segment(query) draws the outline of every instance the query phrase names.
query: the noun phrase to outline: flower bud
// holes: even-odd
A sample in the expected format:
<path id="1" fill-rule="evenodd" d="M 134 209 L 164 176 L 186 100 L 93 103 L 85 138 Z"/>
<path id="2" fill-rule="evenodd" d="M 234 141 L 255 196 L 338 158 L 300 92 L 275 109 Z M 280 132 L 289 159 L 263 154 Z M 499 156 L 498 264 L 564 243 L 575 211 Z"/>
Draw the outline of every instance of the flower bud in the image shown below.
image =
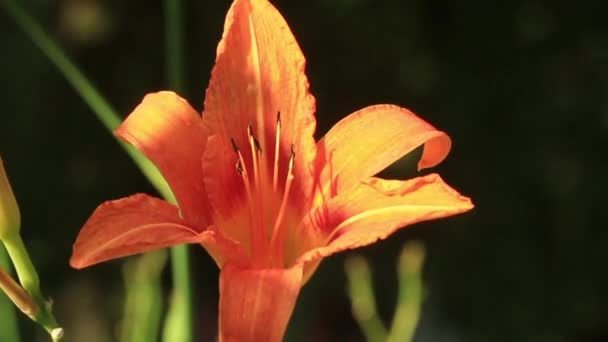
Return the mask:
<path id="1" fill-rule="evenodd" d="M 4 168 L 1 157 L 0 160 L 0 240 L 4 240 L 9 234 L 14 234 L 19 232 L 21 221 L 20 212 L 14 195 Z"/>

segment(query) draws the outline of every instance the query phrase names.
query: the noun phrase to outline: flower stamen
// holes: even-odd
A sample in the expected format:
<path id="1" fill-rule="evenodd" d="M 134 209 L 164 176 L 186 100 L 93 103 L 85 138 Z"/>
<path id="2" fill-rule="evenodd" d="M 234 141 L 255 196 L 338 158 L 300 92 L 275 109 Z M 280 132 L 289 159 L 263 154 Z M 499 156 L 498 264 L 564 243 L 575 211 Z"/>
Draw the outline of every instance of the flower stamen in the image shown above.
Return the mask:
<path id="1" fill-rule="evenodd" d="M 245 162 L 243 156 L 234 139 L 231 138 L 232 147 L 236 154 L 238 159 L 237 158 L 236 170 L 242 177 L 246 192 L 248 202 L 251 204 L 253 203 L 253 194 Z M 247 205 L 248 209 L 249 219 L 251 223 L 250 226 L 251 256 L 257 255 L 262 246 L 256 240 L 256 227 L 254 223 L 255 216 L 254 209 L 251 205 Z"/>
<path id="2" fill-rule="evenodd" d="M 281 123 L 281 119 L 280 112 L 281 111 L 277 112 L 276 125 L 275 149 L 274 159 L 273 178 L 273 191 L 276 192 L 277 188 L 279 160 L 280 137 Z"/>
<path id="3" fill-rule="evenodd" d="M 253 134 L 253 129 L 250 123 L 247 128 L 248 140 L 250 145 L 253 165 L 254 178 L 256 201 L 258 205 L 255 212 L 259 220 L 255 235 L 256 236 L 251 236 L 252 241 L 258 246 L 260 251 L 267 251 L 267 231 L 265 223 L 265 214 L 264 193 L 262 190 L 264 180 L 262 172 L 264 171 L 262 168 L 263 163 L 262 156 L 263 156 L 260 144 Z"/>
<path id="4" fill-rule="evenodd" d="M 279 243 L 279 239 L 282 239 L 284 230 L 280 229 L 284 216 L 293 179 L 294 179 L 293 168 L 295 157 L 294 145 L 292 143 L 288 166 L 287 177 L 286 177 L 284 190 L 279 209 L 273 228 L 272 237 L 270 243 L 271 249 L 274 253 L 273 258 L 274 262 L 277 264 L 281 261 L 284 247 L 284 243 Z"/>
<path id="5" fill-rule="evenodd" d="M 248 140 L 250 145 L 253 164 L 254 180 L 256 188 L 260 188 L 260 174 L 259 165 L 258 154 L 261 154 L 261 148 L 259 144 L 253 135 L 252 126 L 248 124 L 247 130 L 248 136 Z"/>

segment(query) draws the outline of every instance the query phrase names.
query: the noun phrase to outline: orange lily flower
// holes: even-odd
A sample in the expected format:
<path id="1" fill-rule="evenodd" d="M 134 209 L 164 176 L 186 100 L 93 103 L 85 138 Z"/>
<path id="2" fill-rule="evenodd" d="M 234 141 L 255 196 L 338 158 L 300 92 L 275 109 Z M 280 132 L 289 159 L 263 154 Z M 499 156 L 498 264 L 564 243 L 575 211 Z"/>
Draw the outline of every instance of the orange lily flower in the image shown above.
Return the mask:
<path id="1" fill-rule="evenodd" d="M 220 267 L 219 333 L 221 341 L 281 341 L 300 289 L 323 258 L 340 251 L 364 246 L 385 238 L 400 228 L 414 223 L 453 215 L 470 210 L 473 206 L 470 200 L 448 186 L 436 173 L 406 181 L 381 179 L 373 176 L 418 146 L 425 145 L 418 169 L 433 167 L 445 158 L 452 146 L 449 137 L 407 110 L 393 105 L 376 105 L 358 111 L 341 120 L 319 141 L 315 143 L 315 102 L 308 89 L 304 57 L 287 24 L 278 11 L 267 0 L 236 0 L 229 10 L 206 97 L 202 116 L 174 92 L 160 92 L 147 95 L 116 131 L 117 136 L 132 144 L 155 163 L 173 190 L 179 206 L 141 194 L 101 204 L 84 225 L 74 245 L 71 266 L 81 268 L 110 259 L 183 243 L 202 244 Z"/>

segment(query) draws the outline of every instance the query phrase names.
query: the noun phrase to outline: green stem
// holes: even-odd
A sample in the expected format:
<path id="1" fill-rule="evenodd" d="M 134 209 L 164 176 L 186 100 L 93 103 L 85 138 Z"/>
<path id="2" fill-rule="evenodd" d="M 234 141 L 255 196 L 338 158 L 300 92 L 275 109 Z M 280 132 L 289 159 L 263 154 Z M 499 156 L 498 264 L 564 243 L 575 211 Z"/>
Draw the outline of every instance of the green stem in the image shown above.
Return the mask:
<path id="1" fill-rule="evenodd" d="M 392 342 L 402 341 L 407 342 L 412 341 L 414 337 L 420 316 L 420 311 L 424 297 L 423 292 L 424 287 L 421 273 L 425 257 L 425 249 L 422 243 L 415 241 L 410 241 L 404 246 L 399 259 L 398 273 L 399 277 L 399 288 L 398 301 L 389 336 L 387 341 Z"/>
<path id="2" fill-rule="evenodd" d="M 371 272 L 367 262 L 362 256 L 355 256 L 348 258 L 345 264 L 348 284 L 348 293 L 351 303 L 353 315 L 360 327 L 369 342 L 382 342 L 386 341 L 387 333 L 384 325 L 377 313 L 375 298 L 373 291 Z"/>
<path id="3" fill-rule="evenodd" d="M 121 342 L 145 342 L 158 340 L 158 330 L 162 314 L 163 300 L 161 278 L 162 272 L 165 267 L 167 259 L 167 250 L 159 250 L 144 254 L 136 258 L 133 258 L 126 261 L 123 268 L 123 275 L 126 294 L 123 318 L 121 325 Z"/>
<path id="4" fill-rule="evenodd" d="M 5 247 L 12 261 L 18 276 L 20 282 L 23 288 L 31 294 L 34 292 L 39 292 L 39 286 L 40 284 L 37 272 L 32 262 L 19 234 L 8 234 L 3 241 Z"/>
<path id="5" fill-rule="evenodd" d="M 17 23 L 59 70 L 89 106 L 108 130 L 112 131 L 119 125 L 121 120 L 119 116 L 92 84 L 78 69 L 32 17 L 27 14 L 14 0 L 0 0 L 0 2 Z M 170 330 L 179 331 L 185 336 L 181 341 L 192 342 L 192 295 L 189 271 L 189 259 L 187 250 L 185 246 L 177 246 L 171 252 L 177 302 L 182 302 L 170 311 L 179 313 L 173 321 L 180 322 L 179 327 Z M 167 52 L 169 80 L 172 88 L 179 92 L 183 86 L 183 74 L 182 69 L 183 63 L 182 46 L 181 5 L 179 1 L 167 1 Z M 163 177 L 155 166 L 135 149 L 129 145 L 120 142 L 121 146 L 125 149 L 140 169 L 161 195 L 170 202 L 176 203 L 175 198 Z"/>
<path id="6" fill-rule="evenodd" d="M 166 49 L 167 75 L 170 88 L 179 93 L 183 93 L 185 90 L 184 65 L 183 25 L 182 24 L 183 10 L 182 0 L 165 0 L 166 24 Z"/>
<path id="7" fill-rule="evenodd" d="M 13 263 L 22 287 L 29 295 L 38 306 L 38 310 L 32 319 L 45 328 L 45 329 L 51 336 L 54 341 L 63 341 L 63 330 L 57 323 L 51 311 L 51 303 L 44 298 L 40 290 L 40 286 L 39 277 L 36 270 L 24 245 L 20 235 L 18 234 L 7 234 L 2 241 Z"/>
<path id="8" fill-rule="evenodd" d="M 66 79 L 74 88 L 85 102 L 89 105 L 98 118 L 109 131 L 113 131 L 121 123 L 121 118 L 99 92 L 34 19 L 22 8 L 13 0 L 0 0 L 0 2 L 7 11 L 21 28 L 33 41 L 60 71 Z M 174 197 L 166 182 L 154 165 L 134 148 L 122 142 L 119 142 L 152 184 L 163 197 L 171 201 L 175 202 Z"/>
<path id="9" fill-rule="evenodd" d="M 17 323 L 16 314 L 13 303 L 0 291 L 0 320 L 2 323 L 2 329 L 0 329 L 0 341 L 7 341 L 18 342 L 20 339 Z M 0 267 L 10 271 L 10 262 L 3 246 L 0 243 Z"/>
<path id="10" fill-rule="evenodd" d="M 187 244 L 171 248 L 171 261 L 174 286 L 174 291 L 165 327 L 164 338 L 167 341 L 193 342 L 193 302 L 192 283 L 190 273 L 190 260 Z M 165 0 L 166 23 L 165 27 L 167 75 L 170 89 L 183 94 L 185 90 L 184 65 L 183 30 L 182 18 L 183 14 L 183 5 L 181 0 Z"/>
<path id="11" fill-rule="evenodd" d="M 190 263 L 187 246 L 183 245 L 171 248 L 171 260 L 174 288 L 170 303 L 163 334 L 163 340 L 167 342 L 193 342 L 192 285 L 190 279 Z"/>

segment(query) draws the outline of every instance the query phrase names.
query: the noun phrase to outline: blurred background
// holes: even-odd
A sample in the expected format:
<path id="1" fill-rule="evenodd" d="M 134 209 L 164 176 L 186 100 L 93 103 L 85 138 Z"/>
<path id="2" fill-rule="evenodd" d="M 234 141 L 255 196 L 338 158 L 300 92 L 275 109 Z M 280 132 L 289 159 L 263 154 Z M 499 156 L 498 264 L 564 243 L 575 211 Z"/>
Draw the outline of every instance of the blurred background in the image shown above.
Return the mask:
<path id="1" fill-rule="evenodd" d="M 370 104 L 393 103 L 407 107 L 450 135 L 455 143 L 450 157 L 435 169 L 450 185 L 474 199 L 476 210 L 458 217 L 415 225 L 374 246 L 327 258 L 301 293 L 285 341 L 360 341 L 364 339 L 351 314 L 343 262 L 349 254 L 362 254 L 371 262 L 380 315 L 390 323 L 397 295 L 396 262 L 405 241 L 416 239 L 426 243 L 427 253 L 424 275 L 427 295 L 415 341 L 608 341 L 608 233 L 605 195 L 608 189 L 608 38 L 607 3 L 600 1 L 564 1 L 516 0 L 503 2 L 416 0 L 275 0 L 275 4 L 288 21 L 308 60 L 307 71 L 317 103 L 318 138 L 343 116 Z M 101 201 L 154 190 L 65 79 L 4 11 L 0 11 L 0 60 L 1 90 L 0 151 L 21 207 L 24 239 L 41 274 L 44 293 L 54 298 L 56 314 L 70 336 L 85 336 L 91 342 L 116 340 L 125 292 L 122 259 L 78 272 L 68 267 L 71 246 L 82 224 Z M 130 112 L 146 93 L 166 88 L 163 2 L 136 0 L 32 0 L 22 2 L 124 116 Z M 188 91 L 182 95 L 200 110 L 229 2 L 225 0 L 187 1 L 186 38 Z M 217 268 L 202 248 L 192 248 L 197 296 L 195 305 L 199 339 L 210 342 L 217 331 Z M 401 178 L 417 176 L 413 157 L 393 165 L 383 176 Z M 19 315 L 23 341 L 46 341 L 43 331 Z M 163 287 L 170 290 L 170 271 L 163 271 Z"/>

